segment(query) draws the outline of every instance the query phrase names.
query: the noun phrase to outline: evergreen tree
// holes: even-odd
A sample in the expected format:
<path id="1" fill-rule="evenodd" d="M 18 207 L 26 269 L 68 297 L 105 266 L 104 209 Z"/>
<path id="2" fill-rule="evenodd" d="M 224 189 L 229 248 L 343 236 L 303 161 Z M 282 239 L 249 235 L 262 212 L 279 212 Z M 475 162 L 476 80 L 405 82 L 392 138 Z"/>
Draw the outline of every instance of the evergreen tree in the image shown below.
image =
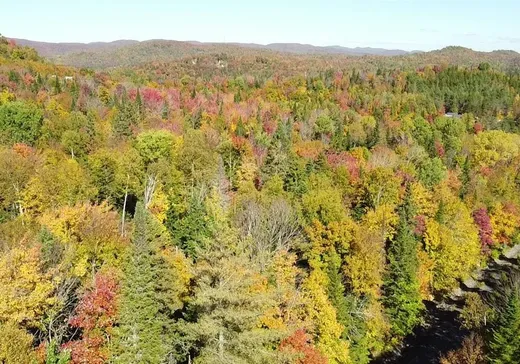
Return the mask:
<path id="1" fill-rule="evenodd" d="M 167 120 L 169 117 L 169 110 L 168 103 L 165 101 L 164 101 L 162 109 L 162 118 L 163 120 Z"/>
<path id="2" fill-rule="evenodd" d="M 510 293 L 504 309 L 499 312 L 499 316 L 491 332 L 488 347 L 489 352 L 488 356 L 490 364 L 507 364 L 520 362 L 520 298 L 518 292 L 515 291 Z"/>
<path id="3" fill-rule="evenodd" d="M 238 120 L 235 132 L 236 135 L 240 137 L 245 137 L 246 135 L 246 129 L 241 117 L 239 117 L 239 120 Z"/>
<path id="4" fill-rule="evenodd" d="M 193 293 L 185 311 L 184 320 L 178 325 L 179 335 L 176 341 L 179 353 L 184 348 L 184 360 L 194 359 L 194 363 L 234 363 L 238 364 L 255 363 L 274 363 L 281 362 L 277 356 L 281 354 L 276 348 L 282 337 L 283 329 L 276 327 L 268 327 L 269 317 L 268 311 L 276 306 L 275 292 L 270 286 L 250 259 L 244 246 L 238 238 L 238 232 L 231 227 L 226 211 L 223 207 L 223 201 L 218 191 L 214 190 L 206 200 L 207 224 L 206 249 L 201 251 L 193 270 Z"/>
<path id="5" fill-rule="evenodd" d="M 59 77 L 56 75 L 54 78 L 54 84 L 53 86 L 54 94 L 60 94 L 62 92 L 61 87 L 60 80 L 59 82 Z"/>
<path id="6" fill-rule="evenodd" d="M 117 138 L 123 138 L 128 137 L 132 135 L 132 127 L 137 125 L 139 121 L 139 113 L 136 104 L 129 102 L 125 93 L 122 98 L 121 103 L 117 105 L 118 112 L 114 118 L 113 123 L 113 131 Z"/>
<path id="7" fill-rule="evenodd" d="M 158 251 L 161 246 L 165 245 L 165 235 L 159 223 L 144 207 L 142 203 L 138 203 L 136 209 L 131 251 L 125 262 L 124 271 L 125 277 L 123 281 L 118 321 L 119 325 L 116 331 L 113 360 L 117 363 L 161 363 L 171 351 L 170 346 L 173 339 L 172 335 L 173 311 L 177 308 L 174 302 L 175 298 L 174 285 L 172 285 L 172 277 Z"/>
<path id="8" fill-rule="evenodd" d="M 143 120 L 144 118 L 144 107 L 140 93 L 139 87 L 137 90 L 135 102 L 136 108 L 136 110 L 138 114 L 140 119 Z"/>
<path id="9" fill-rule="evenodd" d="M 408 190 L 405 200 L 399 211 L 400 218 L 395 238 L 390 244 L 388 251 L 388 273 L 385 280 L 384 289 L 384 303 L 390 318 L 392 330 L 397 337 L 402 337 L 411 333 L 413 329 L 421 320 L 421 313 L 423 306 L 420 295 L 420 286 L 418 280 L 418 266 L 419 266 L 417 254 L 418 248 L 418 244 L 413 232 L 411 224 L 414 214 L 409 192 Z"/>

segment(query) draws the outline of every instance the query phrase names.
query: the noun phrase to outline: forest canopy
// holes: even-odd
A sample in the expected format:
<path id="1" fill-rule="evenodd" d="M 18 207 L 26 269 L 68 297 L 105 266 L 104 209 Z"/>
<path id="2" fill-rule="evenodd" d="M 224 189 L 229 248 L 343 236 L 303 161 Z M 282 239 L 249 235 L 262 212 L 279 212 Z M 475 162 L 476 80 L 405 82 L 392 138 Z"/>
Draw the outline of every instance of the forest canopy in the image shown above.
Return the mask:
<path id="1" fill-rule="evenodd" d="M 445 300 L 467 278 L 520 241 L 520 74 L 477 58 L 474 65 L 458 63 L 457 57 L 436 63 L 439 54 L 411 56 L 409 67 L 378 66 L 369 59 L 343 63 L 338 57 L 332 67 L 316 71 L 316 57 L 293 56 L 291 72 L 276 54 L 242 58 L 224 54 L 205 56 L 195 65 L 190 58 L 103 71 L 60 66 L 40 58 L 34 50 L 0 38 L 0 334 L 0 363 L 271 363 L 329 364 L 367 363 L 397 349 L 425 321 L 425 302 Z M 517 341 L 520 318 L 519 290 L 514 285 L 486 303 L 477 295 L 468 300 L 461 316 L 474 333 L 463 342 L 493 363 L 513 363 L 519 356 Z M 461 363 L 454 352 L 443 359 L 445 363 Z M 477 312 L 493 311 L 489 320 L 477 319 Z"/>

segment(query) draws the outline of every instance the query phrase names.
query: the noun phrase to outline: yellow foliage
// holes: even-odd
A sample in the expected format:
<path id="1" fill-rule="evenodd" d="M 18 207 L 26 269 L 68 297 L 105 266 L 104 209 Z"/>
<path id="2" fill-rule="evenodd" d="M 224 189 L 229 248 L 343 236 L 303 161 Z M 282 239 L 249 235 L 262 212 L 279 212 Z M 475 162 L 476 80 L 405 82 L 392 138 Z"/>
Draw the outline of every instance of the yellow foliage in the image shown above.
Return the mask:
<path id="1" fill-rule="evenodd" d="M 72 274 L 79 277 L 85 277 L 91 270 L 95 270 L 106 264 L 113 266 L 118 266 L 117 258 L 123 252 L 127 245 L 126 241 L 120 237 L 119 228 L 119 219 L 117 213 L 105 204 L 99 205 L 82 204 L 73 207 L 65 206 L 59 209 L 46 211 L 39 220 L 65 247 L 65 262 L 72 264 Z"/>
<path id="2" fill-rule="evenodd" d="M 30 364 L 35 362 L 35 356 L 32 351 L 33 337 L 24 330 L 19 328 L 15 323 L 11 322 L 0 324 L 0 363 L 7 364 Z"/>
<path id="3" fill-rule="evenodd" d="M 301 324 L 307 319 L 305 309 L 307 302 L 305 297 L 300 291 L 296 289 L 297 285 L 297 277 L 300 272 L 296 265 L 296 255 L 285 251 L 280 251 L 274 256 L 270 271 L 271 279 L 277 304 L 275 307 L 277 311 L 274 316 L 279 318 L 283 323 L 285 328 L 292 327 L 301 327 Z"/>
<path id="4" fill-rule="evenodd" d="M 162 186 L 158 186 L 153 194 L 152 199 L 148 207 L 148 209 L 157 219 L 161 224 L 165 222 L 166 218 L 166 213 L 169 207 L 168 202 L 168 197 L 164 190 Z"/>
<path id="5" fill-rule="evenodd" d="M 482 167 L 491 167 L 500 162 L 506 162 L 511 160 L 520 154 L 520 135 L 505 132 L 500 130 L 492 130 L 490 131 L 484 131 L 475 136 L 472 154 L 474 163 Z"/>
<path id="6" fill-rule="evenodd" d="M 318 140 L 312 141 L 303 141 L 299 143 L 294 145 L 294 152 L 303 158 L 314 160 L 316 160 L 319 156 L 324 150 L 326 146 L 322 142 Z"/>
<path id="7" fill-rule="evenodd" d="M 493 208 L 490 217 L 491 222 L 493 230 L 493 240 L 501 243 L 506 244 L 510 243 L 514 233 L 518 228 L 520 224 L 519 218 L 511 212 L 507 211 L 501 203 L 497 203 Z"/>
<path id="8" fill-rule="evenodd" d="M 329 364 L 343 364 L 350 363 L 349 350 L 348 343 L 339 339 L 342 333 L 344 328 L 337 320 L 336 315 L 336 311 L 328 299 L 326 291 L 328 280 L 325 273 L 320 269 L 314 269 L 306 280 L 303 285 L 304 293 L 308 300 L 307 309 L 308 319 L 315 324 L 311 332 L 314 336 L 315 345 L 318 349 L 328 360 Z"/>
<path id="9" fill-rule="evenodd" d="M 8 102 L 15 101 L 16 99 L 15 95 L 11 93 L 6 89 L 1 92 L 0 93 L 0 105 L 4 104 Z"/>
<path id="10" fill-rule="evenodd" d="M 366 330 L 367 341 L 370 345 L 369 348 L 372 354 L 376 356 L 384 350 L 386 339 L 390 333 L 390 324 L 384 313 L 384 309 L 378 300 L 372 300 L 366 309 L 365 314 Z"/>
<path id="11" fill-rule="evenodd" d="M 432 299 L 432 293 L 431 291 L 433 283 L 433 274 L 434 262 L 427 253 L 423 250 L 419 248 L 418 251 L 419 268 L 418 273 L 418 282 L 419 280 L 421 298 L 424 300 L 428 300 Z"/>
<path id="12" fill-rule="evenodd" d="M 377 208 L 369 210 L 363 218 L 362 222 L 363 228 L 367 231 L 376 235 L 380 235 L 382 240 L 391 239 L 395 233 L 395 227 L 399 221 L 399 217 L 395 211 L 393 206 L 386 204 L 381 204 Z"/>
<path id="13" fill-rule="evenodd" d="M 241 186 L 242 184 L 254 182 L 255 178 L 258 174 L 258 167 L 253 158 L 246 158 L 239 167 L 237 171 L 237 181 L 236 179 L 237 186 Z"/>
<path id="14" fill-rule="evenodd" d="M 357 227 L 354 221 L 349 218 L 346 218 L 340 221 L 333 221 L 327 225 L 322 224 L 319 220 L 313 220 L 313 224 L 305 229 L 311 243 L 311 250 L 308 255 L 312 265 L 312 260 L 321 256 L 325 253 L 331 251 L 335 251 L 339 253 L 347 253 L 354 238 L 356 233 Z"/>
<path id="15" fill-rule="evenodd" d="M 448 291 L 456 287 L 459 279 L 463 279 L 468 275 L 478 266 L 480 258 L 480 244 L 478 236 L 478 232 L 469 213 L 463 204 L 459 203 L 459 213 L 455 216 L 447 218 L 448 223 L 445 225 L 431 219 L 426 222 L 426 230 L 424 239 L 426 250 L 433 263 L 433 289 L 441 291 Z"/>
<path id="16" fill-rule="evenodd" d="M 52 281 L 50 276 L 42 271 L 40 256 L 40 247 L 36 246 L 29 248 L 19 246 L 3 254 L 0 259 L 0 321 L 11 321 L 33 327 L 37 326 L 37 322 L 49 306 L 53 304 L 56 300 L 52 295 L 54 289 Z"/>
<path id="17" fill-rule="evenodd" d="M 177 305 L 177 309 L 182 308 L 184 303 L 188 300 L 189 292 L 189 285 L 193 276 L 192 274 L 190 261 L 186 258 L 182 252 L 177 249 L 174 250 L 170 249 L 163 249 L 161 252 L 162 256 L 167 264 L 169 268 L 172 279 L 171 281 L 171 291 L 175 293 L 176 297 L 172 301 Z"/>
<path id="18" fill-rule="evenodd" d="M 73 205 L 78 202 L 91 199 L 97 192 L 95 188 L 89 184 L 87 175 L 76 160 L 71 159 L 61 160 L 48 160 L 49 163 L 39 170 L 36 174 L 29 182 L 26 188 L 23 192 L 23 204 L 27 212 L 32 215 L 37 215 L 48 209 L 66 205 Z"/>
<path id="19" fill-rule="evenodd" d="M 419 182 L 415 182 L 410 184 L 410 193 L 412 201 L 416 208 L 418 215 L 424 215 L 428 217 L 432 217 L 435 216 L 437 205 L 434 200 L 433 194 L 425 187 Z"/>
<path id="20" fill-rule="evenodd" d="M 383 282 L 383 274 L 385 267 L 385 251 L 384 242 L 379 233 L 375 233 L 361 227 L 358 235 L 352 244 L 352 253 L 345 259 L 344 271 L 345 275 L 348 279 L 354 293 L 358 295 L 367 295 L 371 297 L 376 298 L 380 296 L 380 289 Z"/>

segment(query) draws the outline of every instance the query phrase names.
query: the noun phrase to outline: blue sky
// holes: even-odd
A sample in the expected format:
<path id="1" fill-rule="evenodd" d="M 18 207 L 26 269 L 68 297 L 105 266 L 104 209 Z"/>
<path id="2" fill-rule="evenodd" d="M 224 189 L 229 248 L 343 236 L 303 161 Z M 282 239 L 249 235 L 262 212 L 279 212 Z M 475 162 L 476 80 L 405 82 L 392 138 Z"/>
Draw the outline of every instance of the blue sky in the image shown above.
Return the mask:
<path id="1" fill-rule="evenodd" d="M 119 39 L 158 39 L 191 40 L 221 42 L 252 42 L 256 43 L 291 42 L 308 43 L 316 45 L 366 46 L 412 50 L 429 50 L 451 45 L 460 45 L 479 50 L 510 49 L 520 51 L 520 29 L 517 25 L 520 17 L 520 0 L 342 0 L 300 1 L 266 0 L 260 1 L 218 0 L 208 1 L 186 0 L 107 0 L 103 1 L 63 0 L 0 0 L 1 18 L 0 31 L 4 36 L 51 42 L 75 42 L 109 41 Z"/>

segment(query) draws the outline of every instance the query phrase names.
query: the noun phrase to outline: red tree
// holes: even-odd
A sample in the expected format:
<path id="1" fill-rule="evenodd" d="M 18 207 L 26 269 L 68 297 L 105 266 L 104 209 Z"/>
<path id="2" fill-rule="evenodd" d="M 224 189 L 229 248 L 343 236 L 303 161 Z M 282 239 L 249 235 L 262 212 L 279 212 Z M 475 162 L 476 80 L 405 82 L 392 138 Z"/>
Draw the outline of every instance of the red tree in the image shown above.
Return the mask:
<path id="1" fill-rule="evenodd" d="M 82 330 L 82 336 L 80 340 L 70 342 L 64 345 L 64 348 L 71 350 L 72 363 L 90 363 L 97 364 L 105 363 L 108 359 L 108 352 L 106 347 L 116 316 L 116 297 L 118 289 L 118 285 L 113 275 L 103 274 L 98 273 L 95 278 L 94 285 L 83 296 L 75 311 L 75 315 L 69 321 L 70 325 Z"/>
<path id="2" fill-rule="evenodd" d="M 488 213 L 487 209 L 484 207 L 474 211 L 473 216 L 475 223 L 478 227 L 479 231 L 479 235 L 481 243 L 482 251 L 486 253 L 490 251 L 490 248 L 493 244 L 493 238 L 492 240 L 493 232 L 492 225 Z"/>
<path id="3" fill-rule="evenodd" d="M 296 354 L 297 358 L 294 363 L 299 364 L 327 364 L 327 360 L 312 344 L 309 335 L 307 335 L 304 329 L 300 329 L 295 331 L 291 336 L 283 340 L 280 345 L 280 350 Z"/>

